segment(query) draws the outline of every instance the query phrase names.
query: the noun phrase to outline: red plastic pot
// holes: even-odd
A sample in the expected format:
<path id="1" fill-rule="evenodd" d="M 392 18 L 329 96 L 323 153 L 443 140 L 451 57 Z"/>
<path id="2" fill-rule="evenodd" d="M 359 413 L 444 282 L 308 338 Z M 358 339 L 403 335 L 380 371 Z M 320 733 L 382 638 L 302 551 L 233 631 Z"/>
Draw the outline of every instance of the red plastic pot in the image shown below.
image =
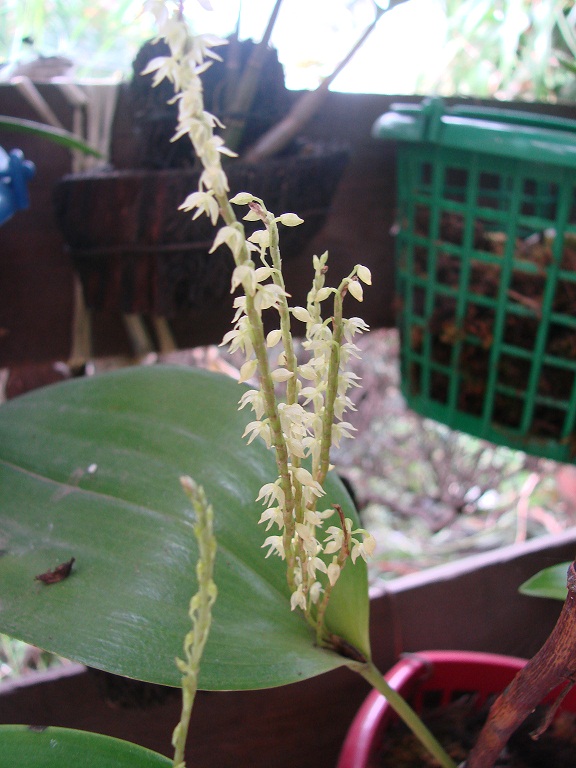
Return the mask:
<path id="1" fill-rule="evenodd" d="M 525 659 L 488 653 L 453 651 L 425 651 L 408 655 L 395 665 L 385 676 L 389 684 L 411 702 L 416 711 L 421 711 L 425 703 L 441 706 L 448 703 L 464 693 L 476 693 L 478 697 L 477 705 L 481 706 L 487 698 L 502 691 L 525 664 Z M 348 732 L 339 757 L 337 768 L 376 768 L 378 756 L 388 727 L 395 717 L 394 711 L 382 695 L 373 690 L 369 695 L 356 715 Z M 567 694 L 561 708 L 576 712 L 576 689 Z"/>

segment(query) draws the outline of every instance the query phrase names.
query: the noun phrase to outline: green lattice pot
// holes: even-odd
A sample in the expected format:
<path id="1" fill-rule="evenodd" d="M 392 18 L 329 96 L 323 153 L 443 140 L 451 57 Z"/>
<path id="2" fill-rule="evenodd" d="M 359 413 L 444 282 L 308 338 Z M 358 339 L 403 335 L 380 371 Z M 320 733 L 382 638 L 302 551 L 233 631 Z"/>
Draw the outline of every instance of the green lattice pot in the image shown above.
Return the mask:
<path id="1" fill-rule="evenodd" d="M 458 107 L 448 109 L 436 98 L 419 105 L 396 105 L 375 124 L 376 136 L 398 140 L 398 214 L 397 265 L 401 343 L 402 391 L 409 405 L 419 413 L 476 436 L 559 461 L 574 461 L 576 442 L 576 122 L 507 110 Z"/>

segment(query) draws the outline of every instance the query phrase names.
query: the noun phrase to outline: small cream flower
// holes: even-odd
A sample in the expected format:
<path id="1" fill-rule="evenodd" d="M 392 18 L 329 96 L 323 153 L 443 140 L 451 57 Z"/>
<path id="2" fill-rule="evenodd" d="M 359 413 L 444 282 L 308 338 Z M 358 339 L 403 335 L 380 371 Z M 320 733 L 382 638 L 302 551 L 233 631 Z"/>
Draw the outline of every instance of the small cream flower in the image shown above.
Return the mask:
<path id="1" fill-rule="evenodd" d="M 346 341 L 350 341 L 358 333 L 362 333 L 369 330 L 369 326 L 360 318 L 356 317 L 345 319 L 343 319 L 343 330 Z"/>
<path id="2" fill-rule="evenodd" d="M 272 307 L 277 308 L 282 298 L 286 297 L 286 293 L 279 285 L 273 284 L 267 284 L 265 285 L 258 285 L 254 303 L 255 309 L 259 314 L 263 311 Z"/>
<path id="3" fill-rule="evenodd" d="M 305 519 L 310 525 L 317 526 L 323 526 L 324 520 L 330 517 L 334 514 L 335 510 L 333 509 L 328 509 L 321 512 L 310 510 L 305 510 Z"/>
<path id="4" fill-rule="evenodd" d="M 323 549 L 313 534 L 313 528 L 302 523 L 296 523 L 295 529 L 303 544 L 304 551 L 308 557 L 315 557 Z"/>
<path id="5" fill-rule="evenodd" d="M 302 467 L 299 467 L 292 470 L 292 473 L 297 480 L 304 486 L 309 488 L 315 496 L 322 496 L 325 492 L 321 485 L 314 479 L 309 471 Z"/>
<path id="6" fill-rule="evenodd" d="M 352 432 L 357 430 L 354 426 L 348 422 L 341 422 L 333 425 L 332 432 L 333 442 L 336 447 L 339 447 L 341 438 L 346 437 L 350 438 L 353 437 Z"/>
<path id="7" fill-rule="evenodd" d="M 324 554 L 331 554 L 341 550 L 344 539 L 343 530 L 335 526 L 330 526 L 327 530 L 328 535 L 325 539 Z"/>
<path id="8" fill-rule="evenodd" d="M 234 292 L 238 286 L 242 286 L 246 295 L 253 296 L 255 295 L 257 282 L 254 268 L 252 262 L 248 262 L 237 266 L 232 273 L 230 293 Z"/>
<path id="9" fill-rule="evenodd" d="M 293 372 L 288 370 L 284 368 L 279 368 L 272 371 L 271 374 L 273 381 L 278 383 L 286 381 L 294 376 Z"/>
<path id="10" fill-rule="evenodd" d="M 293 307 L 291 311 L 294 316 L 299 320 L 305 323 L 312 323 L 313 319 L 308 310 L 302 307 Z"/>
<path id="11" fill-rule="evenodd" d="M 341 568 L 334 557 L 332 562 L 327 568 L 327 575 L 331 586 L 334 586 L 339 577 L 341 572 Z"/>
<path id="12" fill-rule="evenodd" d="M 170 57 L 163 56 L 165 57 L 156 57 L 148 62 L 147 66 L 140 74 L 145 75 L 155 72 L 153 80 L 153 86 L 156 86 L 166 78 L 175 83 L 179 78 L 179 73 L 180 69 L 178 64 Z"/>
<path id="13" fill-rule="evenodd" d="M 265 484 L 260 490 L 256 500 L 257 501 L 263 500 L 263 503 L 269 505 L 274 498 L 282 508 L 285 504 L 285 494 L 278 479 L 274 482 Z"/>
<path id="14" fill-rule="evenodd" d="M 327 570 L 327 566 L 321 558 L 312 556 L 307 559 L 306 564 L 306 570 L 309 576 L 313 579 L 315 579 L 317 570 L 318 570 L 326 574 Z"/>
<path id="15" fill-rule="evenodd" d="M 266 344 L 268 348 L 272 348 L 276 346 L 281 341 L 282 337 L 282 332 L 279 328 L 269 332 L 266 338 Z"/>
<path id="16" fill-rule="evenodd" d="M 303 590 L 303 586 L 300 584 L 295 592 L 291 596 L 290 605 L 291 603 L 291 610 L 294 610 L 298 607 L 305 611 L 307 607 L 306 600 Z"/>
<path id="17" fill-rule="evenodd" d="M 285 558 L 285 554 L 284 549 L 283 540 L 282 536 L 273 535 L 266 538 L 261 548 L 270 547 L 265 557 L 267 558 L 272 554 L 280 556 L 283 560 Z"/>
<path id="18" fill-rule="evenodd" d="M 269 247 L 270 242 L 269 231 L 265 230 L 257 230 L 248 237 L 248 241 L 253 243 L 260 247 L 263 250 Z"/>
<path id="19" fill-rule="evenodd" d="M 276 523 L 281 530 L 284 526 L 284 522 L 282 510 L 278 507 L 273 507 L 266 510 L 262 514 L 259 520 L 259 524 L 267 522 L 266 530 L 270 529 L 273 523 Z"/>
<path id="20" fill-rule="evenodd" d="M 179 210 L 190 211 L 196 209 L 193 216 L 193 220 L 197 219 L 204 212 L 210 219 L 212 224 L 216 226 L 219 215 L 219 207 L 214 197 L 213 191 L 203 192 L 198 191 L 189 195 L 179 207 Z"/>
<path id="21" fill-rule="evenodd" d="M 309 593 L 310 599 L 313 604 L 317 604 L 321 596 L 324 591 L 320 582 L 319 581 L 315 581 L 310 588 Z"/>
<path id="22" fill-rule="evenodd" d="M 265 406 L 264 397 L 261 390 L 251 389 L 243 394 L 239 402 L 239 410 L 242 410 L 246 405 L 250 405 L 257 419 L 260 420 L 265 412 Z"/>
<path id="23" fill-rule="evenodd" d="M 354 564 L 358 556 L 360 556 L 366 561 L 373 555 L 376 547 L 376 540 L 372 535 L 365 531 L 363 531 L 363 539 L 360 543 L 357 539 L 351 539 L 354 543 L 351 552 L 351 558 Z"/>
<path id="24" fill-rule="evenodd" d="M 242 436 L 244 438 L 249 436 L 247 443 L 248 445 L 258 436 L 263 439 L 268 448 L 270 448 L 272 443 L 272 438 L 268 419 L 263 421 L 256 420 L 249 423 L 246 427 Z"/>
<path id="25" fill-rule="evenodd" d="M 240 192 L 230 199 L 229 202 L 236 205 L 246 205 L 254 200 L 254 196 L 247 192 Z"/>

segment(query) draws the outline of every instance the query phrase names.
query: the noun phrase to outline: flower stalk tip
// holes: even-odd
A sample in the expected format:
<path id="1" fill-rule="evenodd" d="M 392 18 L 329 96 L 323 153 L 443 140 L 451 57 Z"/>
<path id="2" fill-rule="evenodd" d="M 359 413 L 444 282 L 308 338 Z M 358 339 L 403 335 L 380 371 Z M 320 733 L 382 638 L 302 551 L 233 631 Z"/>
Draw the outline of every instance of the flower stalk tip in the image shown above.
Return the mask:
<path id="1" fill-rule="evenodd" d="M 175 768 L 184 767 L 184 752 L 192 709 L 198 686 L 198 679 L 201 660 L 208 637 L 212 621 L 212 608 L 217 596 L 217 589 L 213 576 L 217 545 L 213 530 L 213 510 L 206 498 L 203 488 L 195 483 L 192 478 L 185 476 L 180 478 L 181 486 L 197 514 L 193 529 L 198 545 L 199 553 L 196 569 L 198 588 L 189 605 L 189 615 L 192 625 L 184 640 L 184 659 L 177 659 L 176 663 L 182 675 L 182 706 L 180 720 L 173 733 L 172 744 L 175 750 L 173 764 Z"/>

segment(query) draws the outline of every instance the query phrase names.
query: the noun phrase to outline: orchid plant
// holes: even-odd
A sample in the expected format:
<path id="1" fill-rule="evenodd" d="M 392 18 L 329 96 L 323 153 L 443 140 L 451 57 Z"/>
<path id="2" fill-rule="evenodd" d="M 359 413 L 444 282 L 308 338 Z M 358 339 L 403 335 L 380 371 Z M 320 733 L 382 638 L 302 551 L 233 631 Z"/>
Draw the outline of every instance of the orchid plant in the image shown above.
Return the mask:
<path id="1" fill-rule="evenodd" d="M 54 385 L 16 399 L 0 407 L 0 631 L 111 673 L 182 688 L 182 716 L 173 734 L 174 760 L 125 742 L 90 733 L 56 728 L 0 727 L 4 763 L 49 768 L 80 761 L 89 768 L 181 768 L 196 690 L 236 690 L 281 686 L 343 665 L 360 674 L 387 699 L 443 768 L 457 767 L 405 701 L 390 687 L 372 662 L 368 634 L 369 606 L 365 560 L 374 552 L 375 540 L 360 524 L 350 498 L 332 470 L 329 450 L 354 432 L 345 415 L 353 406 L 348 390 L 359 383 L 346 365 L 358 352 L 353 339 L 368 328 L 361 318 L 344 316 L 344 303 L 363 300 L 363 285 L 371 285 L 370 270 L 359 264 L 334 288 L 327 284 L 328 253 L 313 257 L 312 283 L 305 306 L 291 306 L 283 277 L 279 241 L 282 227 L 298 226 L 302 220 L 292 211 L 277 215 L 249 191 L 230 195 L 221 156 L 232 154 L 215 131 L 223 126 L 204 108 L 201 76 L 223 40 L 191 36 L 179 7 L 163 0 L 148 0 L 171 54 L 148 63 L 157 83 L 166 77 L 174 84 L 179 111 L 177 137 L 188 135 L 204 168 L 197 187 L 180 206 L 195 217 L 207 215 L 218 230 L 211 250 L 227 245 L 236 261 L 231 285 L 237 315 L 223 342 L 245 356 L 238 382 L 194 368 L 144 366 Z M 499 723 L 491 719 L 484 740 L 466 765 L 483 768 L 494 764 L 500 741 Z M 293 319 L 303 324 L 306 361 L 297 360 L 292 332 Z M 531 670 L 512 690 L 513 710 L 534 686 Z M 571 622 L 561 669 L 553 669 L 552 684 L 573 660 Z M 262 314 L 276 313 L 277 327 L 266 333 Z M 260 228 L 247 237 L 241 220 L 260 222 Z M 535 664 L 549 668 L 547 653 Z M 184 658 L 174 663 L 184 638 Z"/>
<path id="2" fill-rule="evenodd" d="M 204 110 L 201 76 L 222 40 L 191 36 L 179 7 L 155 0 L 148 4 L 172 53 L 148 64 L 158 82 L 166 76 L 174 83 L 179 110 L 178 136 L 188 135 L 204 168 L 198 187 L 182 204 L 182 210 L 223 221 L 212 246 L 228 245 L 236 263 L 231 282 L 237 316 L 223 342 L 244 353 L 240 384 L 258 379 L 258 386 L 242 388 L 239 411 L 236 381 L 191 368 L 143 367 L 55 385 L 9 402 L 0 409 L 2 506 L 0 510 L 2 603 L 2 631 L 101 669 L 139 679 L 183 687 L 182 718 L 174 734 L 174 765 L 180 767 L 196 688 L 237 690 L 282 685 L 346 664 L 385 692 L 399 712 L 447 768 L 454 765 L 404 701 L 390 689 L 371 661 L 368 637 L 368 596 L 365 560 L 374 551 L 374 538 L 361 527 L 350 499 L 330 466 L 330 447 L 353 432 L 344 415 L 352 406 L 348 388 L 359 384 L 346 365 L 357 352 L 354 337 L 368 328 L 360 318 L 343 316 L 346 297 L 360 301 L 372 275 L 359 264 L 334 288 L 326 284 L 328 254 L 314 257 L 312 283 L 305 307 L 290 307 L 282 273 L 278 230 L 302 222 L 293 212 L 276 215 L 248 191 L 228 199 L 228 183 L 220 157 L 230 153 L 215 131 L 219 121 Z M 114 754 L 114 765 L 169 765 L 165 757 L 93 734 L 51 728 L 40 732 L 6 726 L 1 731 L 4 753 L 29 766 L 51 766 L 56 742 L 60 762 L 81 750 L 90 766 L 108 765 L 105 755 Z M 294 318 L 305 325 L 306 363 L 296 360 L 291 327 Z M 262 227 L 247 238 L 236 210 Z M 279 327 L 265 334 L 263 312 L 276 311 Z M 264 503 L 259 519 L 267 533 L 259 534 L 253 505 Z M 259 645 L 249 633 L 256 620 L 264 638 Z M 184 660 L 172 661 L 184 635 Z M 212 621 L 211 610 L 218 590 L 218 619 Z M 193 629 L 184 632 L 186 602 Z M 254 417 L 247 422 L 244 409 L 251 408 Z M 289 659 L 282 651 L 291 643 Z M 223 674 L 221 654 L 228 660 Z"/>
<path id="3" fill-rule="evenodd" d="M 183 688 L 181 718 L 173 734 L 174 760 L 127 743 L 90 733 L 54 728 L 0 727 L 3 755 L 8 764 L 45 768 L 79 760 L 88 768 L 185 766 L 185 747 L 196 690 L 263 688 L 293 682 L 346 664 L 382 693 L 443 768 L 457 767 L 402 697 L 390 687 L 372 662 L 368 637 L 368 594 L 365 562 L 376 548 L 374 538 L 361 527 L 350 499 L 331 469 L 330 450 L 354 431 L 345 414 L 354 407 L 348 391 L 360 383 L 346 365 L 359 352 L 353 339 L 368 328 L 360 317 L 345 317 L 344 302 L 363 300 L 363 285 L 371 285 L 371 272 L 359 263 L 335 288 L 327 285 L 328 253 L 313 257 L 312 283 L 305 306 L 291 306 L 282 273 L 280 228 L 298 226 L 302 220 L 292 211 L 277 215 L 249 191 L 230 197 L 222 156 L 233 155 L 214 130 L 224 128 L 204 107 L 201 74 L 218 55 L 214 49 L 225 41 L 189 33 L 180 6 L 159 0 L 147 0 L 171 52 L 148 63 L 157 84 L 167 77 L 174 86 L 179 113 L 176 137 L 188 136 L 203 167 L 198 186 L 180 206 L 195 217 L 207 215 L 218 230 L 211 250 L 227 245 L 235 261 L 231 287 L 237 315 L 223 343 L 245 355 L 239 378 L 243 389 L 237 409 L 238 384 L 226 378 L 188 368 L 143 367 L 48 387 L 1 406 L 0 413 L 0 577 L 2 584 L 0 630 L 105 671 Z M 499 717 L 500 703 L 466 765 L 482 768 L 494 764 L 501 740 Z M 510 688 L 514 712 L 521 712 L 526 690 L 535 691 L 533 667 Z M 305 362 L 296 358 L 292 329 L 293 319 L 304 325 Z M 555 684 L 573 655 L 570 630 L 562 663 L 541 685 Z M 266 333 L 262 314 L 275 311 L 278 326 Z M 260 223 L 260 228 L 247 237 L 241 220 Z M 259 644 L 248 630 L 256 622 L 263 637 Z M 184 658 L 173 663 L 184 636 Z M 534 666 L 549 668 L 547 653 Z M 265 508 L 258 516 L 253 510 L 259 501 Z M 219 615 L 211 617 L 216 598 Z"/>
<path id="4" fill-rule="evenodd" d="M 182 714 L 173 734 L 174 759 L 107 736 L 59 728 L 0 727 L 3 759 L 7 765 L 48 768 L 79 761 L 88 768 L 182 768 L 196 690 L 236 690 L 281 686 L 343 665 L 351 668 L 382 693 L 443 768 L 457 767 L 406 702 L 389 686 L 372 661 L 368 636 L 369 606 L 365 560 L 374 552 L 375 540 L 360 524 L 351 500 L 332 470 L 329 450 L 354 432 L 345 415 L 353 406 L 348 390 L 359 383 L 346 365 L 358 352 L 353 339 L 368 328 L 359 317 L 345 317 L 344 303 L 363 300 L 363 285 L 371 285 L 370 271 L 359 263 L 335 288 L 327 284 L 328 253 L 313 257 L 312 282 L 305 306 L 291 306 L 283 277 L 279 242 L 281 229 L 302 223 L 295 212 L 273 213 L 249 191 L 230 196 L 222 156 L 232 154 L 215 131 L 223 126 L 204 108 L 201 76 L 223 41 L 190 35 L 179 4 L 148 0 L 170 52 L 147 65 L 157 83 L 166 77 L 174 84 L 179 112 L 177 137 L 188 135 L 203 166 L 198 186 L 181 205 L 182 211 L 209 217 L 218 230 L 211 250 L 227 245 L 236 261 L 231 285 L 237 315 L 223 342 L 244 355 L 239 384 L 226 377 L 191 368 L 141 367 L 65 382 L 23 396 L 0 407 L 0 631 L 111 673 L 182 688 Z M 574 664 L 572 614 L 557 629 L 555 647 L 565 651 L 551 673 L 547 649 L 508 690 L 515 716 L 546 686 L 555 685 Z M 501 711 L 511 708 L 506 698 L 495 710 L 466 766 L 480 768 L 494 765 L 501 741 Z M 292 332 L 293 319 L 303 324 L 306 361 L 297 360 Z M 277 327 L 266 333 L 262 315 L 276 312 Z M 247 237 L 241 220 L 260 222 L 260 228 Z M 534 669 L 547 672 L 537 689 Z"/>

